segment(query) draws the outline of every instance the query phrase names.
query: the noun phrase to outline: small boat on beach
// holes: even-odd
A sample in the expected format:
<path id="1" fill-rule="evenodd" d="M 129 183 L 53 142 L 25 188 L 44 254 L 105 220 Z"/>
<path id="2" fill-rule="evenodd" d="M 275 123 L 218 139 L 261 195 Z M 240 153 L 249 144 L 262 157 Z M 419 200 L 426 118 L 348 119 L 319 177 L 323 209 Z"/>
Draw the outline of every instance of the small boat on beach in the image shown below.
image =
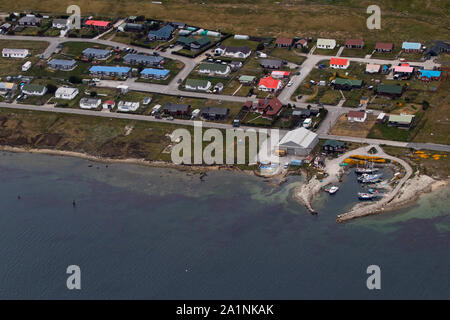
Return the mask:
<path id="1" fill-rule="evenodd" d="M 378 197 L 378 194 L 365 193 L 359 192 L 358 191 L 358 196 L 359 200 L 372 200 Z"/>

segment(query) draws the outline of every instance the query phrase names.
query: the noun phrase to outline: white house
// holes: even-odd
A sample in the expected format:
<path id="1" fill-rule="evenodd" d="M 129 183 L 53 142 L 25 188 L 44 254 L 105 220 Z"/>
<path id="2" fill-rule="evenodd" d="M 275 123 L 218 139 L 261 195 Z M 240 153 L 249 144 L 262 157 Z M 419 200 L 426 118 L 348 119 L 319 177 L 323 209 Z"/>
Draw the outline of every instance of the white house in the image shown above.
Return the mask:
<path id="1" fill-rule="evenodd" d="M 77 88 L 61 87 L 57 89 L 55 93 L 55 98 L 62 99 L 71 100 L 75 98 L 79 92 L 79 91 Z"/>
<path id="2" fill-rule="evenodd" d="M 102 106 L 104 110 L 112 110 L 115 106 L 115 102 L 112 100 L 106 100 L 103 104 Z"/>
<path id="3" fill-rule="evenodd" d="M 198 72 L 204 74 L 211 74 L 224 76 L 228 74 L 230 72 L 230 68 L 229 66 L 225 64 L 211 63 L 201 63 L 199 67 L 199 68 Z"/>
<path id="4" fill-rule="evenodd" d="M 382 65 L 376 64 L 368 64 L 367 63 L 365 72 L 367 73 L 371 73 L 371 74 L 375 73 L 379 73 L 381 66 Z"/>
<path id="5" fill-rule="evenodd" d="M 42 85 L 30 84 L 24 84 L 21 89 L 22 92 L 27 95 L 34 96 L 44 96 L 47 91 L 47 87 Z"/>
<path id="6" fill-rule="evenodd" d="M 350 63 L 349 59 L 340 58 L 336 58 L 334 57 L 330 59 L 330 67 L 336 69 L 346 69 L 349 67 Z"/>
<path id="7" fill-rule="evenodd" d="M 187 79 L 186 81 L 185 88 L 189 90 L 207 91 L 211 86 L 212 85 L 210 81 L 206 80 L 198 79 Z"/>
<path id="8" fill-rule="evenodd" d="M 139 102 L 121 101 L 119 101 L 117 110 L 123 112 L 127 112 L 132 111 L 132 112 L 136 111 L 139 107 Z"/>
<path id="9" fill-rule="evenodd" d="M 318 39 L 317 42 L 317 48 L 322 49 L 329 49 L 331 50 L 335 48 L 336 46 L 336 40 L 334 39 Z"/>
<path id="10" fill-rule="evenodd" d="M 288 155 L 306 156 L 310 154 L 313 149 L 317 144 L 319 140 L 318 135 L 315 133 L 302 127 L 293 130 L 288 132 L 280 141 L 278 145 L 278 150 L 285 150 Z"/>
<path id="11" fill-rule="evenodd" d="M 68 25 L 68 19 L 53 19 L 52 23 L 52 27 L 54 28 L 61 29 L 65 29 Z"/>
<path id="12" fill-rule="evenodd" d="M 220 47 L 215 48 L 214 53 L 225 56 L 235 58 L 239 58 L 244 59 L 251 55 L 251 50 L 249 47 L 245 46 L 240 47 L 222 46 L 218 46 Z"/>
<path id="13" fill-rule="evenodd" d="M 3 48 L 2 51 L 2 57 L 7 58 L 24 58 L 29 55 L 29 50 L 27 49 L 15 49 Z"/>
<path id="14" fill-rule="evenodd" d="M 96 109 L 101 103 L 101 99 L 93 98 L 81 98 L 79 104 L 80 108 L 85 109 Z"/>
<path id="15" fill-rule="evenodd" d="M 348 117 L 348 121 L 353 122 L 363 122 L 365 121 L 367 117 L 367 113 L 363 111 L 349 111 L 347 117 Z"/>

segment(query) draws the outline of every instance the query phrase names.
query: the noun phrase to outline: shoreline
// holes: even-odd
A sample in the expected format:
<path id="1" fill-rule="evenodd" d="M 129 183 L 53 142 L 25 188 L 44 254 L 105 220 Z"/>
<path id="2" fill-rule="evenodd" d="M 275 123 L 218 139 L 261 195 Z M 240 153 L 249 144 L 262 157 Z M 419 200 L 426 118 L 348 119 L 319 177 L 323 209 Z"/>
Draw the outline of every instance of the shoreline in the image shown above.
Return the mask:
<path id="1" fill-rule="evenodd" d="M 19 153 L 27 153 L 42 154 L 77 158 L 96 162 L 107 163 L 132 164 L 156 168 L 170 168 L 182 171 L 189 171 L 199 173 L 206 171 L 218 171 L 222 170 L 227 171 L 233 171 L 250 175 L 254 172 L 250 170 L 244 170 L 234 166 L 220 165 L 209 166 L 191 165 L 179 165 L 164 161 L 152 161 L 141 159 L 131 158 L 119 159 L 94 156 L 86 153 L 71 151 L 66 151 L 54 149 L 44 149 L 20 147 L 16 147 L 0 145 L 0 151 Z"/>
<path id="2" fill-rule="evenodd" d="M 365 202 L 356 203 L 350 210 L 345 213 L 337 215 L 336 222 L 341 223 L 361 217 L 388 212 L 410 206 L 416 202 L 423 195 L 440 189 L 450 185 L 450 179 L 440 180 L 432 178 L 426 175 L 417 175 L 406 180 L 396 193 L 389 199 L 385 201 L 379 201 L 368 204 Z M 102 163 L 106 163 L 131 164 L 155 168 L 170 168 L 175 170 L 192 172 L 201 174 L 207 171 L 232 171 L 248 175 L 253 175 L 267 179 L 271 178 L 258 175 L 254 170 L 244 170 L 234 166 L 219 165 L 211 166 L 183 165 L 179 165 L 164 161 L 151 161 L 142 159 L 130 158 L 121 159 L 107 158 L 90 155 L 85 153 L 52 149 L 45 149 L 5 146 L 0 144 L 0 151 L 18 153 L 29 153 L 71 157 Z M 328 176 L 320 181 L 314 177 L 295 189 L 292 196 L 295 201 L 304 206 L 313 216 L 319 213 L 312 207 L 312 202 L 323 186 L 338 182 L 341 170 L 336 171 L 336 167 L 332 165 L 333 171 Z M 281 177 L 277 176 L 279 186 L 284 180 L 285 176 Z M 333 160 L 337 163 L 345 155 Z M 353 149 L 352 153 L 356 153 Z"/>
<path id="3" fill-rule="evenodd" d="M 403 176 L 393 188 L 380 200 L 372 203 L 360 202 L 356 204 L 346 212 L 337 215 L 336 221 L 340 223 L 357 218 L 394 210 L 411 205 L 417 201 L 422 194 L 432 192 L 450 184 L 450 179 L 440 180 L 434 179 L 426 175 L 414 175 L 411 166 L 402 159 L 385 154 L 381 147 L 377 145 L 369 145 L 345 153 L 339 157 L 331 160 L 326 160 L 326 172 L 328 176 L 320 181 L 314 176 L 310 181 L 296 189 L 294 193 L 294 200 L 305 206 L 311 214 L 319 214 L 312 206 L 312 202 L 321 189 L 328 184 L 337 183 L 343 170 L 339 165 L 344 159 L 355 154 L 370 155 L 368 152 L 371 148 L 377 148 L 377 156 L 387 159 L 396 164 L 402 167 Z"/>
<path id="4" fill-rule="evenodd" d="M 421 175 L 410 179 L 406 183 L 406 185 L 402 188 L 401 193 L 385 203 L 378 203 L 376 202 L 371 204 L 359 203 L 354 206 L 346 213 L 338 215 L 336 221 L 341 223 L 358 218 L 373 215 L 385 213 L 409 207 L 416 203 L 422 196 L 428 193 L 434 192 L 446 186 L 450 185 L 450 179 L 444 180 L 437 180 L 425 175 Z"/>

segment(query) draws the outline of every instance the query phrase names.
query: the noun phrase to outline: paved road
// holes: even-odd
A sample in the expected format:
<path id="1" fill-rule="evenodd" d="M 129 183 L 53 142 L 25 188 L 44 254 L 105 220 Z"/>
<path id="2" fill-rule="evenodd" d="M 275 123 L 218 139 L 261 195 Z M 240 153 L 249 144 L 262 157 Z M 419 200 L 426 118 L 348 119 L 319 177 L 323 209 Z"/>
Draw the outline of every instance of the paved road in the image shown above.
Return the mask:
<path id="1" fill-rule="evenodd" d="M 141 82 L 136 82 L 134 78 L 130 78 L 124 81 L 102 80 L 96 84 L 98 85 L 96 86 L 103 87 L 115 88 L 119 85 L 127 85 L 131 91 L 132 90 L 147 92 L 159 93 L 178 96 L 209 99 L 225 101 L 245 103 L 250 98 L 236 96 L 226 95 L 222 95 L 209 93 L 205 93 L 185 91 L 179 90 L 178 87 L 156 84 Z"/>

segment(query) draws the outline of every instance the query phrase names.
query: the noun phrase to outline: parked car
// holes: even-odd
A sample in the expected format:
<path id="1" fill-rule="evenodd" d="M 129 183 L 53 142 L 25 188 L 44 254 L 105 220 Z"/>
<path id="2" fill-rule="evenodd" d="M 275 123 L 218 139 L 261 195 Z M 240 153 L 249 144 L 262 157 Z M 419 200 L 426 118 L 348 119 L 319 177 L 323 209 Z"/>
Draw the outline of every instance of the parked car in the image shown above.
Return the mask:
<path id="1" fill-rule="evenodd" d="M 155 51 L 156 52 L 153 52 L 154 57 L 155 56 L 159 56 L 160 54 L 159 53 Z"/>
<path id="2" fill-rule="evenodd" d="M 174 44 L 170 44 L 169 47 L 170 48 L 174 48 L 176 46 Z"/>
<path id="3" fill-rule="evenodd" d="M 240 120 L 236 119 L 234 119 L 232 125 L 234 127 L 240 127 Z"/>
<path id="4" fill-rule="evenodd" d="M 171 116 L 170 116 L 165 119 L 171 121 L 175 119 Z"/>
<path id="5" fill-rule="evenodd" d="M 294 81 L 289 81 L 287 85 L 288 87 L 292 86 L 293 82 Z"/>

